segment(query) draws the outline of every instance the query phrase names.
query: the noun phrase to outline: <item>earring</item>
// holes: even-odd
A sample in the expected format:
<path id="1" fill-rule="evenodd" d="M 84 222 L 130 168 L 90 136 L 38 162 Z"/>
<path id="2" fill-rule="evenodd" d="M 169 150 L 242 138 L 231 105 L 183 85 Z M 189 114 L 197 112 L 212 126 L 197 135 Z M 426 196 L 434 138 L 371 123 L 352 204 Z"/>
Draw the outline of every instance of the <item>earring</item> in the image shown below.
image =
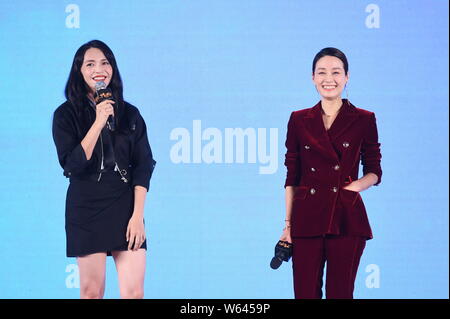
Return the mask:
<path id="1" fill-rule="evenodd" d="M 349 100 L 347 87 L 347 83 L 345 86 L 346 98 L 348 100 Z"/>

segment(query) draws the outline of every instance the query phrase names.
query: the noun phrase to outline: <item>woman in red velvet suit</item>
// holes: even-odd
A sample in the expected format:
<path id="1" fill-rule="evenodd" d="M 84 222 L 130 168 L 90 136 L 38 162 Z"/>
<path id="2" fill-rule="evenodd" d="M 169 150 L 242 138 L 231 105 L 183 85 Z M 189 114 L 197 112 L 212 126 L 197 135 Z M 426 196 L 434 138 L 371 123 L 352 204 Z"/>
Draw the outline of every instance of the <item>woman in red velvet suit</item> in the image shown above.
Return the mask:
<path id="1" fill-rule="evenodd" d="M 326 298 L 353 298 L 354 283 L 360 259 L 367 240 L 373 238 L 365 208 L 360 192 L 381 182 L 382 171 L 380 164 L 381 156 L 375 116 L 373 112 L 357 108 L 341 96 L 348 80 L 348 63 L 346 57 L 340 50 L 333 48 L 325 48 L 314 57 L 312 80 L 321 97 L 321 101 L 313 107 L 293 112 L 289 119 L 286 143 L 287 150 L 285 160 L 287 175 L 285 184 L 286 194 L 286 226 L 280 239 L 293 243 L 293 264 L 294 290 L 296 298 L 321 298 L 323 270 L 326 261 Z M 358 174 L 360 159 L 363 167 L 363 176 L 358 179 Z"/>

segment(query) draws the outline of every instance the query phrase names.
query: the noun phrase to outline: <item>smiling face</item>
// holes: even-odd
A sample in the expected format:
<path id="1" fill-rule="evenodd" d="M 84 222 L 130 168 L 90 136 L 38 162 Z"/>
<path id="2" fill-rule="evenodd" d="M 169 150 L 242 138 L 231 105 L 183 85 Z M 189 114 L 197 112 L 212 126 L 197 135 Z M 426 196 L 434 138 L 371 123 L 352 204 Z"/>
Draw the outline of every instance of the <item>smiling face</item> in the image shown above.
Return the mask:
<path id="1" fill-rule="evenodd" d="M 342 91 L 343 91 L 348 80 L 348 74 L 345 74 L 344 65 L 342 61 L 338 58 L 333 56 L 324 56 L 317 61 L 314 72 L 312 78 L 313 82 L 322 98 L 329 100 L 333 100 L 341 97 Z"/>
<path id="2" fill-rule="evenodd" d="M 81 72 L 85 82 L 92 92 L 95 92 L 95 84 L 100 81 L 103 81 L 108 86 L 110 82 L 113 75 L 113 71 L 112 67 L 101 50 L 96 48 L 91 48 L 85 51 L 84 59 L 81 68 Z"/>

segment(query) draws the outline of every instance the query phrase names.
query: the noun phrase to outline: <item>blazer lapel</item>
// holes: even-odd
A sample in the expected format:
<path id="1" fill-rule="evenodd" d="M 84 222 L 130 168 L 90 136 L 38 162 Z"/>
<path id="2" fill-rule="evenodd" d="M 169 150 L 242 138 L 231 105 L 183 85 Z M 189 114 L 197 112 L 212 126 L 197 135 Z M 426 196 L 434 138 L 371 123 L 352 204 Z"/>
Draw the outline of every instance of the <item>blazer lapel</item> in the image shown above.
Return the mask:
<path id="1" fill-rule="evenodd" d="M 342 108 L 328 131 L 325 128 L 322 117 L 321 102 L 317 103 L 313 108 L 312 107 L 304 118 L 305 127 L 310 134 L 310 137 L 313 141 L 320 152 L 338 162 L 339 158 L 333 147 L 332 142 L 334 140 L 338 137 L 358 119 L 358 114 L 354 106 L 349 103 L 347 99 L 343 99 L 343 103 Z"/>
<path id="2" fill-rule="evenodd" d="M 353 105 L 351 105 L 347 99 L 343 99 L 343 104 L 341 110 L 335 119 L 332 125 L 328 131 L 328 135 L 331 141 L 335 140 L 338 137 L 358 119 L 358 113 Z"/>

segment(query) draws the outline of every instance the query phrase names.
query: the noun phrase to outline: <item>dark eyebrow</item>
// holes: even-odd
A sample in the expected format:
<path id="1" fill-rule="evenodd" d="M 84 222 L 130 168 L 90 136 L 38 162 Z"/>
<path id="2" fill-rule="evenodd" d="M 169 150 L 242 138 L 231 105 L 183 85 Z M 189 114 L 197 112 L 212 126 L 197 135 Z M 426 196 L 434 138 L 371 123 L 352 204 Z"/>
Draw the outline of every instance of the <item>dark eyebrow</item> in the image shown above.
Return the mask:
<path id="1" fill-rule="evenodd" d="M 85 63 L 91 62 L 95 62 L 97 61 L 90 59 L 92 60 L 87 60 L 83 62 Z M 101 59 L 100 62 L 107 61 L 109 61 L 105 58 L 103 59 Z"/>
<path id="2" fill-rule="evenodd" d="M 335 70 L 336 69 L 340 70 L 344 69 L 341 67 L 335 67 L 331 69 Z M 326 68 L 317 68 L 317 70 L 326 70 Z"/>

